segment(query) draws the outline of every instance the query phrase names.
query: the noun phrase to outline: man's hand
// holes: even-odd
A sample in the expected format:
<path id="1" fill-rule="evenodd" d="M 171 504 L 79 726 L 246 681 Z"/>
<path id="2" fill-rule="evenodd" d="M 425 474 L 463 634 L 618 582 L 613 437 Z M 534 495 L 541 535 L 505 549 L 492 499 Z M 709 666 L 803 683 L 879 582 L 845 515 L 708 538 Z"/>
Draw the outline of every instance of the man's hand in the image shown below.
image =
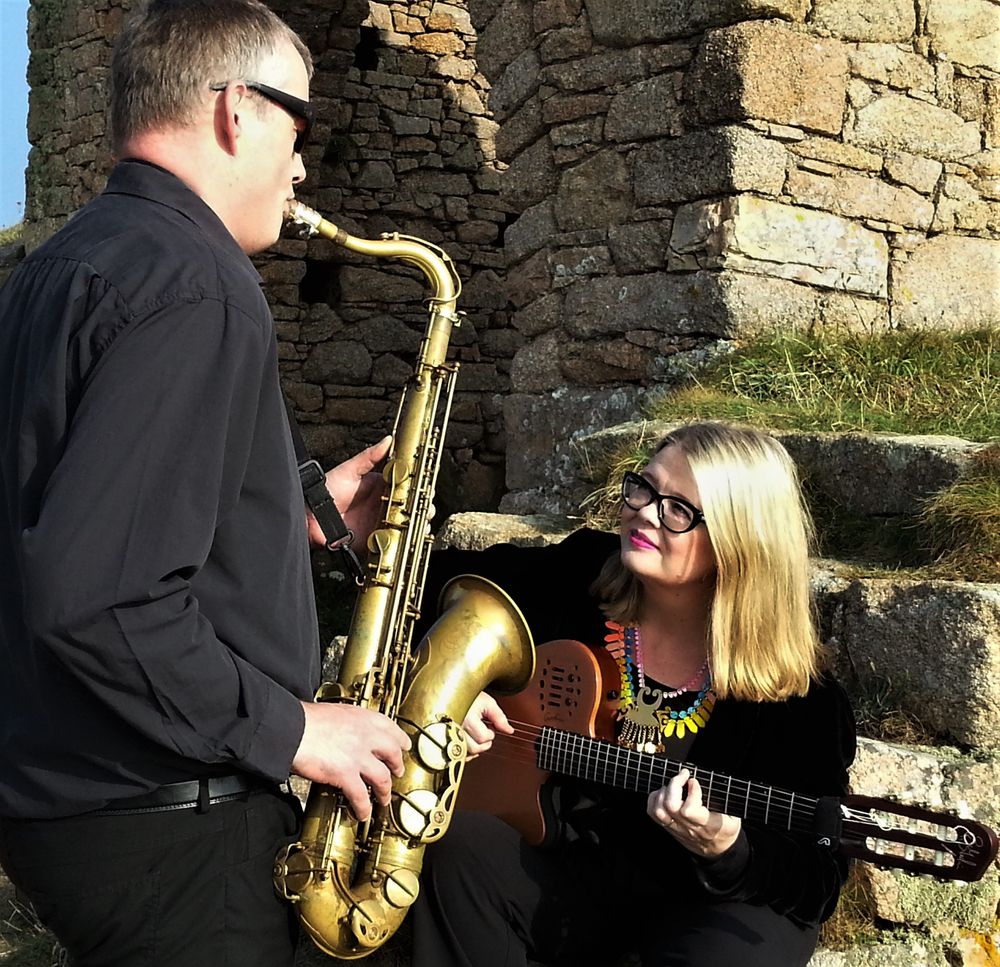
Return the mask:
<path id="1" fill-rule="evenodd" d="M 496 733 L 513 734 L 514 730 L 503 711 L 492 697 L 482 691 L 471 706 L 462 726 L 467 737 L 468 759 L 472 759 L 491 748 Z"/>
<path id="2" fill-rule="evenodd" d="M 348 527 L 355 533 L 355 539 L 351 547 L 362 557 L 366 548 L 368 536 L 378 523 L 381 515 L 381 499 L 385 486 L 382 474 L 374 471 L 388 455 L 392 441 L 391 436 L 386 436 L 380 441 L 326 472 L 326 485 Z M 325 546 L 326 541 L 322 531 L 311 512 L 307 511 L 307 524 L 310 544 L 320 547 Z"/>
<path id="3" fill-rule="evenodd" d="M 347 704 L 302 702 L 305 713 L 305 730 L 292 764 L 292 772 L 311 780 L 336 787 L 343 793 L 356 817 L 362 822 L 370 818 L 372 810 L 370 789 L 380 804 L 387 805 L 390 800 L 392 776 L 403 775 L 402 753 L 410 749 L 410 739 L 390 718 L 372 710 Z"/>
<path id="4" fill-rule="evenodd" d="M 700 785 L 685 767 L 665 786 L 650 793 L 647 803 L 647 812 L 652 819 L 664 828 L 687 849 L 698 856 L 709 858 L 721 856 L 737 841 L 741 828 L 741 819 L 710 811 L 703 803 Z"/>

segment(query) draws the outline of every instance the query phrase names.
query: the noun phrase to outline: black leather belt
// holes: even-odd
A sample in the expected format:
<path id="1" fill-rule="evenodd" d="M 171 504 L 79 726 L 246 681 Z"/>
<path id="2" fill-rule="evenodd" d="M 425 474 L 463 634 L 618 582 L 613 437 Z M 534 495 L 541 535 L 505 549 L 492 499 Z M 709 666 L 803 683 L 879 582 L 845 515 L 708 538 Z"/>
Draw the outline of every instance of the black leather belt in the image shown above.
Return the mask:
<path id="1" fill-rule="evenodd" d="M 277 790 L 277 785 L 256 777 L 235 775 L 205 778 L 162 785 L 146 794 L 113 801 L 88 815 L 114 815 L 135 814 L 195 808 L 202 812 L 211 805 L 244 797 L 251 792 L 268 789 Z"/>

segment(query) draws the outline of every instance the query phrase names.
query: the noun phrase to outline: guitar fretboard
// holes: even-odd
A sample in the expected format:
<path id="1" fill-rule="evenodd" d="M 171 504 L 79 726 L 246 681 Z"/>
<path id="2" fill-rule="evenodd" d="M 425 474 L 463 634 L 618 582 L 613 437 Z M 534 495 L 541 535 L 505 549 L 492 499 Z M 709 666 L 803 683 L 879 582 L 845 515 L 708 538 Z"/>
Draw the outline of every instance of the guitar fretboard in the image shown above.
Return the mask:
<path id="1" fill-rule="evenodd" d="M 537 754 L 538 767 L 547 771 L 569 775 L 618 788 L 647 793 L 664 785 L 684 768 L 688 769 L 701 786 L 703 801 L 711 811 L 741 818 L 754 825 L 772 827 L 805 834 L 812 833 L 815 827 L 817 800 L 773 787 L 720 774 L 660 755 L 629 750 L 616 744 L 544 726 L 538 739 Z"/>

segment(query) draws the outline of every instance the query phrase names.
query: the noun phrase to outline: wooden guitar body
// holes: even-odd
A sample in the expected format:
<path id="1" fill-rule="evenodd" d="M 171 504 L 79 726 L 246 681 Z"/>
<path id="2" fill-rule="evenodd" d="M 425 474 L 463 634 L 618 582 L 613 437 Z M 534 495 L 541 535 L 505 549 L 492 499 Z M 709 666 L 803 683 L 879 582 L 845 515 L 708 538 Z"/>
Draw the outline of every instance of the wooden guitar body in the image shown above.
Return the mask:
<path id="1" fill-rule="evenodd" d="M 520 693 L 496 699 L 512 722 L 529 722 L 597 739 L 612 739 L 614 734 L 613 721 L 617 706 L 617 692 L 609 691 L 609 685 L 618 679 L 617 667 L 612 657 L 603 649 L 591 649 L 574 640 L 557 640 L 545 644 L 537 650 L 535 676 Z M 529 844 L 540 845 L 548 842 L 556 826 L 544 785 L 552 773 L 522 760 L 512 762 L 487 753 L 466 764 L 456 808 L 487 812 L 497 816 L 519 831 Z"/>

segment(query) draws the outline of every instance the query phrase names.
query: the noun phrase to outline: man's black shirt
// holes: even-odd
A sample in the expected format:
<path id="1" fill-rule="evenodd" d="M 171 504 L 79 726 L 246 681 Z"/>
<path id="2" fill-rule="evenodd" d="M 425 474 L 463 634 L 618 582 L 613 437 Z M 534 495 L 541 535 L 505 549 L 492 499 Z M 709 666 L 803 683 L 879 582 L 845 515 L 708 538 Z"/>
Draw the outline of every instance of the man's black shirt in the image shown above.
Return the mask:
<path id="1" fill-rule="evenodd" d="M 148 163 L 123 162 L 113 171 L 106 190 L 21 264 L 0 293 L 0 755 L 0 816 L 42 818 L 79 813 L 170 781 L 242 769 L 277 781 L 286 777 L 304 725 L 301 705 L 317 684 L 318 644 L 301 493 L 279 384 L 273 324 L 253 266 L 212 210 L 173 175 Z"/>

